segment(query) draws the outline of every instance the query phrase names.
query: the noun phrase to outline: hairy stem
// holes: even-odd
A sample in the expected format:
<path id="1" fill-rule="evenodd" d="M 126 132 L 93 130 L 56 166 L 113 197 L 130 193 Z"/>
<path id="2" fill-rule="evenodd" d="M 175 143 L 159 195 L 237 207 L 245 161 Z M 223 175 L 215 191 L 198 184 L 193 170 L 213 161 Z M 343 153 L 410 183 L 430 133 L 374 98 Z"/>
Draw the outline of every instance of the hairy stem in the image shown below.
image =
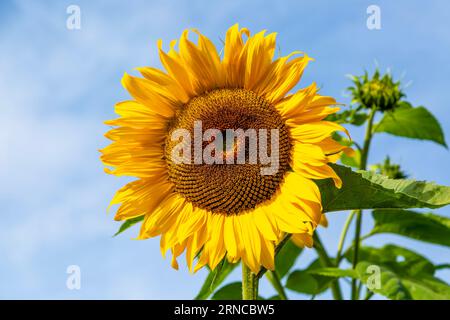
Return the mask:
<path id="1" fill-rule="evenodd" d="M 242 264 L 242 299 L 245 300 L 257 300 L 258 294 L 258 290 L 259 280 L 256 274 L 255 275 L 243 261 Z"/>

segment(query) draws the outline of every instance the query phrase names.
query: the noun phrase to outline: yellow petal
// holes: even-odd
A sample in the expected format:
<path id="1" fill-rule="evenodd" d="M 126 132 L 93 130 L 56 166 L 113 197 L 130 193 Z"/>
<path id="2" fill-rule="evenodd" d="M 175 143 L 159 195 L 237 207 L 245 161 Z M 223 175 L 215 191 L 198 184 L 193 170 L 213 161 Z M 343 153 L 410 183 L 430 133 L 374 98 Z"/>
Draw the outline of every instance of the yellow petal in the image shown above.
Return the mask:
<path id="1" fill-rule="evenodd" d="M 239 225 L 240 225 L 245 249 L 242 253 L 243 255 L 244 263 L 246 263 L 253 273 L 257 273 L 260 269 L 261 245 L 261 239 L 259 233 L 248 215 L 242 214 L 238 217 Z"/>
<path id="2" fill-rule="evenodd" d="M 278 235 L 276 231 L 276 225 L 273 225 L 268 218 L 265 213 L 260 210 L 261 209 L 256 209 L 255 211 L 251 213 L 254 222 L 258 229 L 261 234 L 265 239 L 274 241 L 278 240 Z"/>
<path id="3" fill-rule="evenodd" d="M 292 138 L 299 142 L 312 144 L 317 143 L 331 136 L 332 133 L 338 131 L 343 131 L 348 133 L 346 129 L 338 124 L 333 122 L 325 121 L 318 121 L 320 122 L 310 123 L 299 125 L 290 129 L 291 134 Z"/>
<path id="4" fill-rule="evenodd" d="M 122 79 L 122 84 L 133 97 L 136 100 L 140 103 L 144 105 L 148 108 L 153 112 L 168 118 L 173 117 L 177 108 L 173 101 L 166 96 L 164 96 L 155 91 L 155 86 L 148 80 L 131 76 L 125 73 Z"/>
<path id="5" fill-rule="evenodd" d="M 265 30 L 260 32 L 249 38 L 245 44 L 240 57 L 241 63 L 244 67 L 244 88 L 250 90 L 256 91 L 259 82 L 267 73 L 271 65 L 275 49 L 276 33 L 272 33 L 266 36 L 265 35 Z"/>
<path id="6" fill-rule="evenodd" d="M 278 71 L 277 80 L 272 87 L 265 97 L 268 101 L 274 104 L 284 97 L 298 82 L 302 76 L 303 72 L 311 58 L 310 58 L 305 53 L 303 57 L 296 58 L 291 61 L 282 64 Z M 273 66 L 277 66 L 277 64 L 273 64 Z"/>
<path id="7" fill-rule="evenodd" d="M 290 172 L 286 174 L 284 183 L 281 187 L 282 193 L 286 193 L 296 197 L 321 204 L 321 198 L 320 191 L 318 187 L 314 182 L 295 172 Z"/>
<path id="8" fill-rule="evenodd" d="M 313 245 L 313 241 L 312 236 L 306 233 L 303 233 L 299 234 L 293 234 L 291 237 L 292 242 L 301 248 L 304 248 L 305 246 L 311 248 Z"/>
<path id="9" fill-rule="evenodd" d="M 273 270 L 275 269 L 275 265 L 274 260 L 275 254 L 274 243 L 270 241 L 264 240 L 262 240 L 261 253 L 261 263 L 265 268 L 269 270 Z"/>
<path id="10" fill-rule="evenodd" d="M 313 179 L 317 180 L 330 178 L 333 179 L 334 183 L 337 188 L 341 188 L 342 184 L 342 180 L 340 178 L 331 167 L 327 165 L 321 166 L 311 166 L 304 163 L 298 162 L 295 168 L 293 168 L 295 172 L 305 177 L 306 178 Z"/>
<path id="11" fill-rule="evenodd" d="M 317 91 L 316 83 L 312 83 L 310 86 L 299 90 L 294 94 L 288 97 L 282 101 L 276 104 L 275 106 L 279 111 L 282 117 L 288 121 L 294 118 L 300 117 L 301 115 L 307 107 L 309 103 L 314 97 Z"/>
<path id="12" fill-rule="evenodd" d="M 327 226 L 328 228 L 328 221 L 325 214 L 324 215 L 323 213 L 320 221 L 320 225 L 326 228 Z"/>
<path id="13" fill-rule="evenodd" d="M 293 167 L 298 162 L 303 162 L 308 164 L 312 166 L 321 166 L 327 163 L 328 160 L 323 151 L 319 146 L 311 144 L 300 143 L 296 142 L 293 147 L 292 157 Z"/>
<path id="14" fill-rule="evenodd" d="M 225 79 L 227 87 L 243 87 L 244 81 L 244 74 L 240 65 L 240 58 L 242 50 L 244 46 L 244 42 L 241 35 L 246 34 L 248 38 L 250 35 L 248 29 L 243 28 L 239 29 L 238 23 L 229 28 L 226 34 L 224 49 L 224 56 L 222 64 L 225 74 L 226 79 Z"/>
<path id="15" fill-rule="evenodd" d="M 235 232 L 234 221 L 235 217 L 234 215 L 230 215 L 225 218 L 224 223 L 224 242 L 228 255 L 231 259 L 238 257 L 238 253 L 237 238 Z"/>
<path id="16" fill-rule="evenodd" d="M 197 92 L 202 92 L 213 89 L 218 87 L 220 83 L 219 65 L 212 56 L 217 55 L 217 53 L 209 53 L 204 50 L 207 45 L 204 38 L 200 38 L 203 45 L 203 50 L 199 49 L 195 44 L 188 40 L 188 30 L 185 30 L 182 35 L 179 42 L 180 56 L 184 64 L 189 70 L 192 75 L 192 79 L 194 86 L 194 90 Z"/>
<path id="17" fill-rule="evenodd" d="M 174 51 L 172 45 L 171 48 L 170 55 L 165 53 L 162 49 L 162 41 L 159 39 L 158 44 L 160 59 L 164 67 L 172 78 L 179 84 L 179 86 L 183 88 L 188 96 L 192 97 L 196 95 L 189 73 L 186 69 L 179 57 Z"/>
<path id="18" fill-rule="evenodd" d="M 184 89 L 169 75 L 158 69 L 150 67 L 140 67 L 136 68 L 145 78 L 155 84 L 154 88 L 162 94 L 168 96 L 175 102 L 187 103 L 189 101 L 189 97 Z"/>

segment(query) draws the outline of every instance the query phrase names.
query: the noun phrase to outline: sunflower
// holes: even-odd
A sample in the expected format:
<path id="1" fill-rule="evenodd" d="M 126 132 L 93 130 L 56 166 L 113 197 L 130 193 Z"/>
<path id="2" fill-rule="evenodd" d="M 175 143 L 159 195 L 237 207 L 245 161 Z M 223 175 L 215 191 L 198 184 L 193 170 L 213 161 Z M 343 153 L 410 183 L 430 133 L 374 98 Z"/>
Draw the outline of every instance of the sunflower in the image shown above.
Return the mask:
<path id="1" fill-rule="evenodd" d="M 276 34 L 263 31 L 253 35 L 245 28 L 234 25 L 227 31 L 222 56 L 210 40 L 196 30 L 190 31 L 197 34 L 197 44 L 189 39 L 189 30 L 184 31 L 178 42 L 172 41 L 168 52 L 163 51 L 162 42 L 158 40 L 159 56 L 165 71 L 150 67 L 137 68 L 144 78 L 124 74 L 122 83 L 133 99 L 116 104 L 115 111 L 120 117 L 105 123 L 113 127 L 105 136 L 114 142 L 101 151 L 106 172 L 119 176 L 130 176 L 139 178 L 119 189 L 110 204 L 120 204 L 114 219 L 123 220 L 143 218 L 138 239 L 160 236 L 160 246 L 163 257 L 170 248 L 172 255 L 172 267 L 178 268 L 177 258 L 184 252 L 189 270 L 194 272 L 207 264 L 213 270 L 225 256 L 231 263 L 241 260 L 256 274 L 262 266 L 274 270 L 274 248 L 286 234 L 293 234 L 293 241 L 299 245 L 311 247 L 313 230 L 321 223 L 327 223 L 322 211 L 320 191 L 313 180 L 331 178 L 337 187 L 341 187 L 341 179 L 327 163 L 337 161 L 344 148 L 331 138 L 332 132 L 346 130 L 338 124 L 322 120 L 327 116 L 338 111 L 333 97 L 319 95 L 315 83 L 294 93 L 289 93 L 298 82 L 311 58 L 299 51 L 274 59 Z M 278 150 L 274 150 L 279 160 L 277 171 L 273 174 L 262 174 L 263 163 L 221 164 L 191 163 L 175 161 L 173 154 L 176 143 L 172 138 L 179 128 L 194 134 L 196 121 L 202 121 L 202 130 L 253 129 L 278 130 Z M 236 154 L 236 144 L 230 149 L 226 148 L 221 156 L 233 158 Z"/>

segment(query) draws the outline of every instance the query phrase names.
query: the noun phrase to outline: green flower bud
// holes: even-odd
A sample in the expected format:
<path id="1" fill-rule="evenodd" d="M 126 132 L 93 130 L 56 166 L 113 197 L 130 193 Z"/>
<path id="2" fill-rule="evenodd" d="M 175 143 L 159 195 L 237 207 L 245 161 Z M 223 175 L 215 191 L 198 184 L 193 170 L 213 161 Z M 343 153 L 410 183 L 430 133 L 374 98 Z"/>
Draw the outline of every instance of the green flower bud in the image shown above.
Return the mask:
<path id="1" fill-rule="evenodd" d="M 383 163 L 378 164 L 374 165 L 371 169 L 379 174 L 381 174 L 388 177 L 392 179 L 404 179 L 408 177 L 406 173 L 402 171 L 400 165 L 391 163 L 390 159 L 387 155 Z"/>
<path id="2" fill-rule="evenodd" d="M 362 76 L 353 76 L 352 79 L 354 83 L 354 86 L 348 88 L 352 95 L 352 103 L 356 103 L 368 109 L 376 108 L 381 111 L 392 110 L 397 107 L 401 99 L 405 96 L 401 90 L 400 85 L 400 81 L 394 82 L 392 76 L 388 73 L 381 77 L 380 73 L 377 69 L 370 80 L 367 72 Z"/>

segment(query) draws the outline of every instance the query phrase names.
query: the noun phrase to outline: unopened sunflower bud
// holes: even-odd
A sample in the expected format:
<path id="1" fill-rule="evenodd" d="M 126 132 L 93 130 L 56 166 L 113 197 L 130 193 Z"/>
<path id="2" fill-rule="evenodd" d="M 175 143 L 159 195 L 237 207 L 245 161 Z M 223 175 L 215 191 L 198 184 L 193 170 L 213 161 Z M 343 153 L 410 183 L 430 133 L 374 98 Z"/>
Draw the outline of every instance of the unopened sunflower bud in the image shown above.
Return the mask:
<path id="1" fill-rule="evenodd" d="M 403 171 L 401 169 L 400 165 L 391 163 L 390 159 L 387 155 L 383 163 L 377 164 L 373 166 L 372 165 L 372 169 L 378 173 L 386 176 L 392 179 L 403 179 L 408 177 L 408 175 Z"/>
<path id="2" fill-rule="evenodd" d="M 356 103 L 366 108 L 370 109 L 375 108 L 381 111 L 393 110 L 398 106 L 401 99 L 405 96 L 401 90 L 399 81 L 395 82 L 390 74 L 386 73 L 383 77 L 377 69 L 370 80 L 367 72 L 362 76 L 353 76 L 352 79 L 354 83 L 354 86 L 348 88 L 352 95 L 352 103 Z"/>

